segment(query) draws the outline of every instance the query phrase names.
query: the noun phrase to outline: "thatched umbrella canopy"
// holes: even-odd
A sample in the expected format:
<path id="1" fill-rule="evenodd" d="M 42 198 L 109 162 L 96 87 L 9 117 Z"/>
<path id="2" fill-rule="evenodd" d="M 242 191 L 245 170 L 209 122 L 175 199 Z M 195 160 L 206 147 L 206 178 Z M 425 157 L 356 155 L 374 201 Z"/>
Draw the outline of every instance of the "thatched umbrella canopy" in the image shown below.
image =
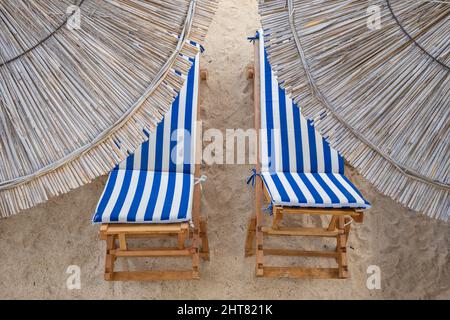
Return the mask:
<path id="1" fill-rule="evenodd" d="M 198 49 L 188 41 L 202 43 L 216 6 L 216 0 L 1 0 L 0 8 L 0 214 L 4 217 L 43 202 L 49 198 L 78 187 L 109 171 L 147 138 L 145 132 L 152 131 L 170 106 L 182 85 L 191 63 L 181 55 L 193 57 Z"/>
<path id="2" fill-rule="evenodd" d="M 382 192 L 412 209 L 425 213 L 429 216 L 447 220 L 450 208 L 450 147 L 450 99 L 449 67 L 450 63 L 450 1 L 384 0 L 371 1 L 355 0 L 324 0 L 320 1 L 302 0 L 260 0 L 260 11 L 267 41 L 267 48 L 271 62 L 282 84 L 301 107 L 306 117 L 314 120 L 315 125 L 334 147 L 342 153 L 351 165 L 355 167 Z M 379 29 L 373 22 L 379 11 L 380 21 Z"/>

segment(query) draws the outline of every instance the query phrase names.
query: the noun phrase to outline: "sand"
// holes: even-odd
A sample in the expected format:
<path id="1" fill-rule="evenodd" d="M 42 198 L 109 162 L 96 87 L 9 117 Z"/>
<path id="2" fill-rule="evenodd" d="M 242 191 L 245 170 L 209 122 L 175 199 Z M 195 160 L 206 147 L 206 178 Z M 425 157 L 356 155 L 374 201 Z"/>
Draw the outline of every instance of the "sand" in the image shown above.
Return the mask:
<path id="1" fill-rule="evenodd" d="M 106 180 L 103 176 L 92 183 L 30 210 L 0 221 L 0 298 L 19 298 L 138 299 L 365 299 L 379 298 L 450 299 L 450 266 L 449 259 L 450 225 L 418 215 L 377 192 L 367 181 L 349 167 L 347 174 L 374 206 L 367 212 L 364 224 L 355 226 L 350 239 L 349 255 L 351 278 L 347 280 L 313 280 L 257 279 L 254 274 L 254 258 L 243 258 L 243 252 L 246 224 L 252 210 L 253 190 L 244 183 L 252 165 L 215 165 L 203 167 L 208 179 L 203 188 L 202 205 L 203 212 L 208 215 L 211 252 L 211 261 L 202 264 L 201 280 L 172 282 L 104 282 L 103 277 L 105 243 L 98 241 L 98 227 L 91 224 L 91 217 Z M 206 51 L 201 64 L 209 70 L 209 80 L 201 85 L 201 103 L 205 129 L 251 128 L 253 117 L 252 86 L 245 76 L 245 67 L 252 62 L 253 47 L 246 39 L 259 27 L 256 0 L 222 0 L 206 41 Z M 71 264 L 81 267 L 81 290 L 68 290 L 66 286 L 66 270 Z M 366 271 L 369 265 L 378 265 L 381 271 L 381 290 L 369 290 L 366 285 L 368 275 Z M 163 267 L 176 263 L 171 260 L 158 263 Z M 313 246 L 311 241 L 302 241 L 301 246 Z M 144 266 L 145 262 L 139 261 L 129 266 Z M 294 245 L 293 240 L 285 240 L 286 245 Z"/>

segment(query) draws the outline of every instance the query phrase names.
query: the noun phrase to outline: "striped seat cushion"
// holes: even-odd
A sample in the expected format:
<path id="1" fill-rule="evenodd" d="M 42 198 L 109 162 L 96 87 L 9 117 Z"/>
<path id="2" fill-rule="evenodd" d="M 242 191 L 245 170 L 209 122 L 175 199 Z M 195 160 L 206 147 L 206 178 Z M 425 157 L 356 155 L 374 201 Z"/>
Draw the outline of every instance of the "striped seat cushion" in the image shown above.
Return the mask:
<path id="1" fill-rule="evenodd" d="M 192 212 L 192 203 L 195 168 L 196 131 L 199 67 L 199 54 L 195 59 L 191 59 L 192 65 L 184 85 L 165 117 L 158 125 L 155 132 L 148 134 L 149 140 L 145 142 L 132 154 L 111 172 L 108 181 L 93 218 L 93 223 L 173 223 L 191 220 Z"/>
<path id="2" fill-rule="evenodd" d="M 194 178 L 192 174 L 179 173 L 175 172 L 153 172 L 141 170 L 125 170 L 115 169 L 111 173 L 93 219 L 94 223 L 163 223 L 187 221 L 191 219 Z"/>
<path id="3" fill-rule="evenodd" d="M 313 207 L 336 208 L 366 208 L 370 207 L 369 203 L 365 200 L 356 188 L 344 175 L 337 173 L 307 173 L 285 172 L 272 173 L 266 172 L 261 175 L 274 205 L 283 206 Z"/>
<path id="4" fill-rule="evenodd" d="M 301 115 L 300 109 L 280 86 L 276 76 L 273 72 L 264 45 L 264 37 L 261 29 L 259 33 L 260 77 L 261 119 L 260 149 L 261 169 L 263 179 L 268 189 L 274 204 L 283 205 L 313 207 L 347 207 L 366 208 L 370 206 L 344 175 L 344 160 L 314 128 L 312 123 Z"/>

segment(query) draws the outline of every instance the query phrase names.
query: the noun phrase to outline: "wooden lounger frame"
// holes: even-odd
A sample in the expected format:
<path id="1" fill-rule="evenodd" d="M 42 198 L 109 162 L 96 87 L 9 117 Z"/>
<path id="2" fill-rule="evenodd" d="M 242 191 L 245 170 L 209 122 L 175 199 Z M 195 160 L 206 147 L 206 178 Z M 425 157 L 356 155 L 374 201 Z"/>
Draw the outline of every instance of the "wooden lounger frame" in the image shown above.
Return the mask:
<path id="1" fill-rule="evenodd" d="M 256 239 L 256 276 L 261 277 L 313 278 L 339 278 L 343 279 L 349 277 L 347 257 L 347 243 L 352 221 L 363 223 L 363 211 L 354 209 L 329 209 L 274 206 L 272 226 L 263 226 L 262 205 L 263 196 L 267 202 L 272 201 L 260 176 L 255 176 L 255 211 L 249 221 L 245 246 L 245 257 L 255 254 L 254 244 Z M 332 251 L 311 251 L 274 248 L 267 248 L 263 246 L 264 236 L 294 236 L 336 238 L 336 249 Z M 337 262 L 337 268 L 284 267 L 272 266 L 265 266 L 264 261 L 264 255 L 330 258 Z M 261 169 L 259 149 L 260 145 L 260 96 L 259 41 L 257 38 L 254 43 L 255 51 L 254 67 L 249 67 L 246 78 L 254 80 L 254 88 L 255 128 L 257 132 L 257 162 L 256 169 L 259 173 Z M 313 228 L 309 227 L 295 228 L 280 227 L 279 224 L 286 214 L 291 215 L 331 215 L 331 220 L 327 228 Z"/>
<path id="2" fill-rule="evenodd" d="M 209 246 L 207 234 L 207 221 L 202 219 L 200 214 L 201 194 L 201 188 L 199 183 L 194 186 L 192 216 L 193 226 L 188 222 L 168 224 L 102 224 L 100 228 L 100 239 L 106 241 L 106 247 L 105 270 L 104 278 L 108 281 L 120 281 L 135 280 L 139 281 L 150 280 L 180 280 L 199 279 L 199 270 L 200 258 L 209 262 Z M 121 271 L 118 272 L 114 270 L 115 262 L 118 257 L 125 258 L 148 257 L 191 257 L 192 261 L 192 268 L 184 270 L 171 270 Z M 127 239 L 140 238 L 173 238 L 174 236 L 178 241 L 177 247 L 147 248 L 129 248 L 127 244 Z M 200 164 L 196 163 L 195 168 L 195 178 L 200 178 Z M 206 80 L 207 76 L 207 71 L 202 69 L 200 72 L 200 80 Z M 198 108 L 197 117 L 199 120 L 200 114 L 200 107 L 198 101 L 197 108 Z M 201 148 L 201 142 L 197 144 L 197 148 Z M 201 134 L 197 134 L 197 138 L 200 139 Z M 196 157 L 198 154 L 198 150 L 196 150 Z"/>

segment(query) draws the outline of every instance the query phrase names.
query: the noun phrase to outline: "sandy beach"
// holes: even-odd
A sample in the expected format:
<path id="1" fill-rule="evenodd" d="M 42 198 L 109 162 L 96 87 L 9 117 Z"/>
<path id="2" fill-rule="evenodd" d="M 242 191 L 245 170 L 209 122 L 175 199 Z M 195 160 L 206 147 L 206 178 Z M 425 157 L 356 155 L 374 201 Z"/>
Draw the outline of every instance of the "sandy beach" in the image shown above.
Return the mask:
<path id="1" fill-rule="evenodd" d="M 256 279 L 254 257 L 244 258 L 244 244 L 247 222 L 253 209 L 253 190 L 245 182 L 253 165 L 203 165 L 203 171 L 209 178 L 203 186 L 202 211 L 208 218 L 211 261 L 201 264 L 201 279 L 196 281 L 138 282 L 107 282 L 103 280 L 105 245 L 98 237 L 99 227 L 92 225 L 91 218 L 107 178 L 101 177 L 90 184 L 54 199 L 45 204 L 0 221 L 0 298 L 65 299 L 69 298 L 84 299 L 373 299 L 377 298 L 394 299 L 450 299 L 450 224 L 430 219 L 405 208 L 379 193 L 352 168 L 347 168 L 347 175 L 371 203 L 373 208 L 367 211 L 363 225 L 354 225 L 349 242 L 350 279 L 334 280 Z M 222 0 L 206 40 L 202 64 L 209 72 L 208 81 L 202 83 L 200 98 L 203 129 L 214 128 L 222 130 L 237 128 L 247 129 L 253 127 L 253 93 L 252 82 L 246 79 L 246 67 L 253 62 L 253 45 L 246 39 L 260 27 L 256 0 Z M 167 266 L 184 262 L 169 259 L 164 261 L 158 260 L 117 261 L 119 267 Z M 81 267 L 81 289 L 69 290 L 66 285 L 67 269 L 71 264 Z M 366 284 L 368 267 L 375 265 L 381 269 L 381 289 L 369 290 Z M 286 246 L 299 245 L 306 248 L 315 245 L 309 240 L 301 241 L 283 238 Z M 298 258 L 287 262 L 308 265 L 317 261 Z M 326 242 L 318 244 L 328 246 Z M 305 223 L 313 222 L 305 219 Z"/>

